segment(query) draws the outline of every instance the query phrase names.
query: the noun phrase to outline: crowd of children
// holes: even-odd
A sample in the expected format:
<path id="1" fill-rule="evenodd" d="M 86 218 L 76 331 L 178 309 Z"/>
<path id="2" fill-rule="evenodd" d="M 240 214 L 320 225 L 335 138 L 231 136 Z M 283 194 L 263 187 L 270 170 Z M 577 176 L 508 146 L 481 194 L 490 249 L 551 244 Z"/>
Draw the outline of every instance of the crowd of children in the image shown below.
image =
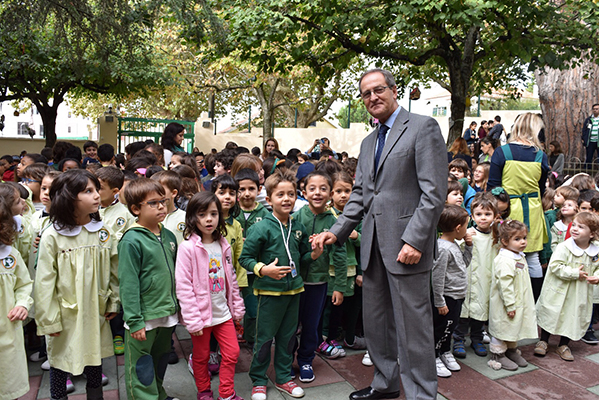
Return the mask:
<path id="1" fill-rule="evenodd" d="M 108 380 L 102 372 L 102 358 L 125 353 L 125 384 L 128 398 L 171 400 L 162 385 L 168 363 L 179 360 L 173 350 L 172 333 L 177 324 L 185 325 L 192 338 L 193 350 L 188 363 L 201 400 L 213 399 L 210 376 L 220 374 L 218 399 L 241 399 L 234 389 L 234 375 L 241 344 L 253 350 L 249 374 L 253 385 L 251 400 L 265 400 L 273 345 L 276 389 L 293 397 L 303 397 L 304 390 L 294 382 L 297 373 L 304 384 L 317 378 L 312 362 L 317 354 L 327 358 L 343 357 L 347 349 L 366 349 L 360 322 L 361 307 L 360 228 L 352 233 L 346 245 L 312 249 L 310 238 L 331 228 L 351 197 L 356 159 L 338 160 L 325 150 L 318 160 L 308 160 L 296 150 L 282 155 L 273 139 L 267 152 L 249 151 L 231 144 L 219 152 L 207 154 L 175 151 L 167 157 L 159 144 L 138 142 L 127 145 L 126 155 L 115 155 L 113 146 L 87 142 L 83 150 L 62 141 L 42 154 L 24 154 L 16 163 L 11 156 L 1 157 L 4 182 L 0 184 L 0 251 L 3 322 L 1 366 L 15 372 L 0 383 L 0 399 L 17 399 L 29 390 L 24 335 L 25 331 L 31 361 L 46 361 L 42 366 L 50 371 L 51 399 L 63 400 L 73 388 L 71 376 L 85 374 L 87 399 L 103 399 L 102 387 Z M 540 337 L 533 352 L 538 357 L 548 354 L 550 335 L 561 336 L 556 351 L 563 360 L 574 360 L 568 342 L 581 339 L 590 344 L 599 344 L 593 333 L 593 303 L 599 303 L 599 243 L 599 193 L 592 178 L 583 174 L 563 183 L 554 174 L 542 199 L 549 238 L 539 255 L 545 279 L 540 292 L 534 294 L 525 253 L 528 225 L 510 218 L 510 194 L 500 186 L 488 190 L 489 163 L 481 163 L 472 170 L 463 159 L 454 159 L 449 165 L 447 203 L 439 221 L 438 254 L 433 266 L 431 285 L 437 376 L 448 377 L 462 368 L 456 359 L 466 358 L 466 340 L 477 356 L 489 357 L 489 367 L 513 370 L 528 365 L 517 341 Z M 363 364 L 373 365 L 366 351 Z"/>

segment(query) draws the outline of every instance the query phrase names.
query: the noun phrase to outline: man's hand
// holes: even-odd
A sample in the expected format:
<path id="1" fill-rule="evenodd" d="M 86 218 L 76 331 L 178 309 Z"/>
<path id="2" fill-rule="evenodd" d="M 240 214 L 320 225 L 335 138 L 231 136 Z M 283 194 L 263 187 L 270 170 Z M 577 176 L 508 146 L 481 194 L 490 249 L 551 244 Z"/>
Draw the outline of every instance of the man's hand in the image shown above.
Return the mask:
<path id="1" fill-rule="evenodd" d="M 278 258 L 276 258 L 273 262 L 262 267 L 259 272 L 263 276 L 267 276 L 272 278 L 276 280 L 280 280 L 292 271 L 290 266 L 277 266 Z"/>
<path id="2" fill-rule="evenodd" d="M 399 254 L 398 253 L 397 261 L 407 265 L 417 264 L 420 260 L 422 253 L 410 245 L 405 243 L 402 248 Z"/>
<path id="3" fill-rule="evenodd" d="M 146 339 L 146 331 L 145 327 L 135 332 L 131 333 L 132 338 L 133 338 L 139 341 L 145 341 Z"/>
<path id="4" fill-rule="evenodd" d="M 319 234 L 314 236 L 310 239 L 312 246 L 313 250 L 317 248 L 321 250 L 323 250 L 325 245 L 328 245 L 336 243 L 337 239 L 336 235 L 330 232 L 323 232 Z"/>

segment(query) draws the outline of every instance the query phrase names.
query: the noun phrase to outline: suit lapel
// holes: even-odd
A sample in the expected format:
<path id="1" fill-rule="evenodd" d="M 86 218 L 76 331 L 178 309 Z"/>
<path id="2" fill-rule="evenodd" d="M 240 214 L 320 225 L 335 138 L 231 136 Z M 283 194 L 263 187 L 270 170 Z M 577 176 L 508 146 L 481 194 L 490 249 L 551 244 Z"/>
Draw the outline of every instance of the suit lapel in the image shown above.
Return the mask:
<path id="1" fill-rule="evenodd" d="M 406 130 L 409 119 L 409 113 L 402 107 L 392 127 L 388 133 L 378 166 L 375 177 L 391 150 Z M 378 134 L 378 130 L 377 128 L 376 134 Z"/>

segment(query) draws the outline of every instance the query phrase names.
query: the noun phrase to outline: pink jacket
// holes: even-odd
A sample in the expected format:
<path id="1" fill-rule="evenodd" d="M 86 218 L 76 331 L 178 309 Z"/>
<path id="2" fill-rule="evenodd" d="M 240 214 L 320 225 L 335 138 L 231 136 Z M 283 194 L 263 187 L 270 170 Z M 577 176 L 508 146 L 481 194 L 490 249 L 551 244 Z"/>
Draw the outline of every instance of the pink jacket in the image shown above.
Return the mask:
<path id="1" fill-rule="evenodd" d="M 178 249 L 176 265 L 176 293 L 180 304 L 183 321 L 189 332 L 197 332 L 212 322 L 212 310 L 210 286 L 208 269 L 209 263 L 209 255 L 203 244 L 201 239 L 197 234 L 193 234 L 190 238 L 182 242 Z M 234 320 L 241 319 L 245 312 L 244 303 L 240 295 L 238 284 L 234 276 L 234 271 L 232 263 L 231 248 L 224 236 L 220 241 L 223 257 L 227 303 Z"/>

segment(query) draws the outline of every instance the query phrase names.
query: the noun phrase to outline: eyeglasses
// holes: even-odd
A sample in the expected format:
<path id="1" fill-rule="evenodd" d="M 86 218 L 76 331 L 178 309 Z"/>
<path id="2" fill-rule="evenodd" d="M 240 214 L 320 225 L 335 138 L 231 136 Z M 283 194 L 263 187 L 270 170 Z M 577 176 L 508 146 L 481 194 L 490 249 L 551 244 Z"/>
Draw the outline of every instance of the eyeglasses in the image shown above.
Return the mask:
<path id="1" fill-rule="evenodd" d="M 25 184 L 34 183 L 42 183 L 39 181 L 28 178 L 22 178 L 21 182 Z"/>
<path id="2" fill-rule="evenodd" d="M 163 200 L 158 200 L 148 201 L 140 203 L 140 205 L 146 204 L 151 208 L 156 209 L 160 205 L 165 207 L 169 205 L 170 204 L 170 200 L 168 199 L 161 199 Z"/>
<path id="3" fill-rule="evenodd" d="M 360 94 L 361 98 L 365 100 L 369 99 L 373 93 L 378 96 L 381 95 L 388 87 L 389 89 L 393 86 L 380 86 L 375 88 L 371 91 L 367 91 Z"/>

